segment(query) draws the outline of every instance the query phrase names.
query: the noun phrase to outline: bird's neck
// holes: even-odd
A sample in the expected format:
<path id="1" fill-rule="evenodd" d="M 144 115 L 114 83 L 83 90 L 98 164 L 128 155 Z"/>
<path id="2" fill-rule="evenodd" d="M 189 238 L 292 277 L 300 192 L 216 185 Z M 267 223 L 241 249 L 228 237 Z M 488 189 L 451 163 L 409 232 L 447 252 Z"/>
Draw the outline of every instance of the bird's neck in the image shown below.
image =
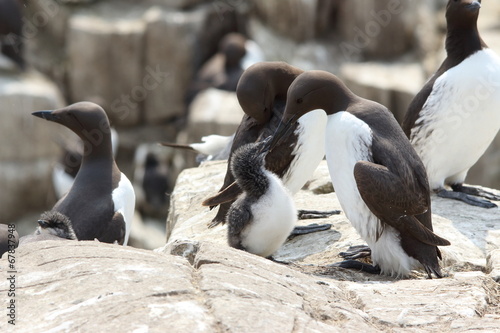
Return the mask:
<path id="1" fill-rule="evenodd" d="M 465 59 L 476 52 L 487 46 L 480 37 L 476 22 L 471 26 L 462 26 L 448 29 L 446 40 L 446 49 L 448 57 L 451 60 L 458 63 Z"/>

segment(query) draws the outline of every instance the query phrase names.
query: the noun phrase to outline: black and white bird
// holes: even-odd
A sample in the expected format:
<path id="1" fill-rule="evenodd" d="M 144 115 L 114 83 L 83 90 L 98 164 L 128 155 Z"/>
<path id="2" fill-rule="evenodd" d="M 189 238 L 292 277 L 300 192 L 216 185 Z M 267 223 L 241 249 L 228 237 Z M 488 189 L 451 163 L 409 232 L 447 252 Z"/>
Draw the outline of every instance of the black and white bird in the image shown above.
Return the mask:
<path id="1" fill-rule="evenodd" d="M 239 249 L 264 257 L 268 257 L 281 247 L 294 228 L 297 218 L 297 214 L 291 194 L 284 186 L 279 177 L 265 168 L 265 157 L 267 153 L 269 140 L 265 140 L 258 143 L 252 143 L 244 145 L 236 150 L 232 157 L 231 167 L 237 183 L 243 192 L 232 204 L 227 215 L 228 235 L 229 246 Z"/>
<path id="2" fill-rule="evenodd" d="M 202 142 L 197 143 L 185 144 L 181 144 L 166 142 L 159 143 L 164 146 L 183 149 L 192 151 L 198 153 L 196 160 L 199 164 L 206 161 L 226 160 L 229 158 L 232 145 L 234 137 L 234 134 L 227 136 L 214 134 L 210 135 L 204 136 L 201 139 Z"/>
<path id="3" fill-rule="evenodd" d="M 23 20 L 21 4 L 19 0 L 0 0 L 0 37 L 1 53 L 16 64 L 19 68 L 24 69 L 26 64 L 23 55 L 24 45 L 22 28 L 23 30 Z"/>
<path id="4" fill-rule="evenodd" d="M 447 57 L 436 72 L 424 86 L 411 103 L 402 125 L 403 129 L 426 167 L 430 188 L 442 197 L 460 200 L 469 204 L 486 208 L 497 207 L 490 200 L 500 200 L 500 196 L 475 187 L 463 185 L 468 171 L 479 159 L 495 137 L 500 127 L 500 57 L 483 42 L 478 31 L 477 22 L 481 5 L 480 1 L 464 0 L 449 0 L 446 11 L 447 29 L 446 45 Z M 445 186 L 450 186 L 452 191 L 447 190 Z"/>
<path id="5" fill-rule="evenodd" d="M 412 269 L 423 267 L 429 276 L 443 277 L 437 260 L 441 255 L 437 246 L 449 245 L 449 242 L 433 233 L 429 187 L 424 166 L 392 114 L 387 108 L 375 102 L 359 97 L 349 90 L 341 80 L 331 73 L 320 71 L 307 71 L 297 77 L 289 89 L 282 123 L 271 143 L 271 151 L 291 130 L 296 122 L 312 110 L 321 109 L 328 115 L 325 134 L 326 157 L 331 178 L 338 199 L 345 214 L 359 234 L 368 243 L 374 267 L 351 259 L 340 263 L 341 267 L 362 269 L 369 272 L 404 277 L 408 276 Z"/>
<path id="6" fill-rule="evenodd" d="M 8 252 L 10 250 L 17 248 L 19 241 L 19 235 L 14 226 L 10 226 L 7 224 L 2 224 L 4 223 L 0 224 L 0 257 L 2 257 L 4 253 Z"/>
<path id="7" fill-rule="evenodd" d="M 240 77 L 244 71 L 253 64 L 264 60 L 263 52 L 257 44 L 240 33 L 233 32 L 225 35 L 221 40 L 219 44 L 218 52 L 205 62 L 196 75 L 189 89 L 186 100 L 187 104 L 190 104 L 198 93 L 209 88 L 214 88 L 229 91 L 235 91 Z"/>
<path id="8" fill-rule="evenodd" d="M 70 221 L 68 217 L 64 215 L 57 211 L 47 211 L 42 214 L 37 222 L 38 222 L 38 226 L 36 232 L 35 230 L 35 235 L 48 234 L 58 237 L 71 240 L 77 240 L 76 236 Z"/>
<path id="9" fill-rule="evenodd" d="M 62 149 L 62 153 L 60 159 L 54 166 L 52 172 L 52 181 L 57 199 L 61 199 L 71 188 L 75 178 L 80 168 L 84 148 L 79 138 L 71 142 L 59 140 L 58 142 Z M 113 156 L 116 156 L 119 143 L 119 139 L 117 131 L 111 127 L 111 137 Z"/>
<path id="10" fill-rule="evenodd" d="M 245 71 L 238 84 L 237 91 L 238 100 L 245 114 L 242 119 L 233 139 L 230 156 L 240 147 L 246 144 L 256 142 L 274 134 L 280 123 L 283 114 L 287 91 L 290 85 L 303 70 L 283 62 L 261 62 L 252 66 Z M 286 187 L 293 194 L 297 193 L 312 176 L 315 170 L 325 155 L 324 140 L 324 134 L 327 118 L 323 111 L 316 110 L 306 115 L 293 125 L 290 135 L 280 143 L 278 147 L 266 155 L 266 169 L 278 175 Z M 223 185 L 217 194 L 205 200 L 203 205 L 213 207 L 219 205 L 217 214 L 209 225 L 210 228 L 224 222 L 227 212 L 233 201 L 237 198 L 241 191 L 231 171 L 231 157 L 230 157 Z M 307 210 L 300 210 L 299 215 L 305 217 L 324 217 L 340 213 L 337 211 L 323 212 Z M 322 227 L 313 227 L 310 231 L 323 230 Z"/>
<path id="11" fill-rule="evenodd" d="M 135 195 L 132 185 L 125 175 L 118 169 L 113 156 L 109 121 L 105 112 L 99 105 L 88 102 L 80 102 L 52 111 L 36 111 L 33 115 L 62 125 L 70 129 L 82 139 L 84 145 L 84 149 L 81 166 L 77 174 L 72 187 L 55 205 L 52 210 L 61 213 L 70 220 L 75 233 L 78 240 L 92 240 L 96 239 L 102 242 L 112 243 L 127 244 L 135 206 Z"/>

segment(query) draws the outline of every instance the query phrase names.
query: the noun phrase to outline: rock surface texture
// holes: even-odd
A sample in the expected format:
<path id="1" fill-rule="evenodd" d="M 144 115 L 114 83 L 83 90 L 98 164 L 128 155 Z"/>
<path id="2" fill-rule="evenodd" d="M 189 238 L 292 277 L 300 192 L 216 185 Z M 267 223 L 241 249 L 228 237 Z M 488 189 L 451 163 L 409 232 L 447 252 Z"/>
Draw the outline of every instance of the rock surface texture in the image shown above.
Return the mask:
<path id="1" fill-rule="evenodd" d="M 0 223 L 6 223 L 27 213 L 43 209 L 48 202 L 53 202 L 56 197 L 50 195 L 52 186 L 50 182 L 52 163 L 60 155 L 60 149 L 55 141 L 59 140 L 71 134 L 59 125 L 37 120 L 30 113 L 37 110 L 49 110 L 62 107 L 64 103 L 61 95 L 56 86 L 45 77 L 34 71 L 30 71 L 23 74 L 12 72 L 4 72 L 0 70 L 0 190 Z"/>
<path id="2" fill-rule="evenodd" d="M 500 269 L 499 252 L 498 209 L 482 210 L 433 197 L 434 221 L 436 232 L 452 241 L 452 246 L 442 249 L 444 257 L 442 265 L 448 276 L 442 279 L 427 280 L 424 274 L 417 272 L 409 279 L 403 280 L 332 268 L 326 265 L 339 260 L 337 253 L 350 245 L 360 244 L 360 240 L 343 214 L 321 221 L 334 224 L 329 231 L 296 237 L 285 244 L 274 257 L 291 263 L 285 265 L 227 247 L 225 237 L 225 226 L 207 230 L 206 224 L 215 213 L 199 205 L 203 199 L 217 189 L 225 171 L 225 162 L 209 162 L 198 168 L 185 170 L 181 175 L 171 199 L 171 209 L 169 217 L 170 237 L 164 248 L 150 251 L 95 242 L 49 241 L 28 244 L 16 250 L 16 332 L 89 332 L 115 329 L 130 332 L 448 332 L 496 332 L 500 318 L 500 286 L 497 282 Z M 340 207 L 332 190 L 326 165 L 322 162 L 309 185 L 295 196 L 298 208 L 330 209 Z M 10 283 L 2 275 L 0 293 L 6 296 Z M 5 319 L 0 322 L 1 330 L 10 329 Z M 5 257 L 0 262 L 3 273 L 8 263 Z M 8 305 L 6 300 L 1 304 L 4 309 Z"/>

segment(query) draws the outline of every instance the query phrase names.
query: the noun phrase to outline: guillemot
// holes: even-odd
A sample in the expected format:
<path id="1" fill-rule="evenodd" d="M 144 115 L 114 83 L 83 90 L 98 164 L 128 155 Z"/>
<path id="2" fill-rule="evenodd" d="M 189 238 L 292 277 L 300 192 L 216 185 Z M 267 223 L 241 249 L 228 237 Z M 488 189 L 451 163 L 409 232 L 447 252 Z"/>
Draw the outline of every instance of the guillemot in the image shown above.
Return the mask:
<path id="1" fill-rule="evenodd" d="M 83 149 L 82 142 L 78 140 L 71 141 L 57 140 L 57 143 L 62 147 L 62 153 L 58 161 L 54 166 L 52 172 L 52 181 L 57 198 L 58 199 L 62 198 L 70 189 L 79 170 L 82 161 Z M 111 137 L 113 156 L 116 156 L 118 148 L 119 139 L 117 131 L 111 127 Z"/>
<path id="2" fill-rule="evenodd" d="M 0 226 L 0 257 L 2 257 L 4 253 L 8 252 L 9 250 L 13 250 L 18 247 L 19 239 L 19 234 L 15 229 L 15 225 L 11 224 L 11 225 L 1 223 Z"/>
<path id="3" fill-rule="evenodd" d="M 369 246 L 374 266 L 352 260 L 339 263 L 339 267 L 356 268 L 371 272 L 406 277 L 411 270 L 422 265 L 429 276 L 443 277 L 438 262 L 440 252 L 437 246 L 450 245 L 448 241 L 434 234 L 432 230 L 430 193 L 424 166 L 394 117 L 387 108 L 375 102 L 361 98 L 350 91 L 341 80 L 331 73 L 320 71 L 308 71 L 298 76 L 289 88 L 282 124 L 271 144 L 271 150 L 290 132 L 293 125 L 312 110 L 321 109 L 328 115 L 325 138 L 326 157 L 332 182 L 340 204 L 350 222 Z"/>
<path id="4" fill-rule="evenodd" d="M 66 216 L 57 211 L 47 211 L 42 214 L 37 222 L 38 226 L 35 235 L 40 235 L 45 233 L 53 235 L 61 238 L 73 240 L 78 240 L 72 226 L 70 219 Z"/>
<path id="5" fill-rule="evenodd" d="M 231 149 L 234 137 L 234 134 L 227 136 L 213 134 L 211 135 L 203 136 L 200 143 L 182 144 L 166 142 L 160 142 L 161 145 L 169 147 L 183 149 L 191 151 L 198 153 L 196 160 L 199 163 L 207 161 L 225 160 L 229 159 Z"/>
<path id="6" fill-rule="evenodd" d="M 238 148 L 246 144 L 255 142 L 274 134 L 280 123 L 284 108 L 288 88 L 295 78 L 304 71 L 283 62 L 262 62 L 249 67 L 243 74 L 238 84 L 236 93 L 240 104 L 245 114 L 235 134 L 230 155 Z M 278 148 L 266 154 L 265 165 L 266 169 L 276 174 L 292 194 L 297 193 L 311 177 L 314 171 L 324 156 L 324 131 L 327 118 L 323 111 L 317 110 L 309 113 L 293 125 L 292 132 L 286 141 L 281 142 Z M 219 210 L 208 227 L 212 227 L 224 222 L 228 209 L 241 192 L 231 171 L 231 157 L 228 164 L 224 182 L 218 194 L 206 199 L 202 205 L 213 207 L 219 205 Z M 299 210 L 299 217 L 324 217 L 340 213 L 337 211 L 323 212 L 304 210 Z"/>
<path id="7" fill-rule="evenodd" d="M 0 42 L 2 54 L 9 58 L 19 66 L 19 68 L 24 69 L 26 64 L 22 53 L 24 48 L 23 39 L 23 21 L 21 4 L 16 0 L 4 0 L 0 2 Z"/>
<path id="8" fill-rule="evenodd" d="M 236 181 L 243 192 L 232 204 L 227 215 L 228 235 L 228 243 L 232 247 L 265 257 L 271 256 L 286 240 L 294 228 L 297 218 L 297 214 L 292 197 L 279 178 L 265 168 L 265 157 L 269 140 L 264 140 L 257 143 L 252 143 L 241 146 L 233 154 L 231 160 L 231 168 Z"/>
<path id="9" fill-rule="evenodd" d="M 78 240 L 92 240 L 96 239 L 102 242 L 127 244 L 135 206 L 135 197 L 132 185 L 125 175 L 121 173 L 116 164 L 112 153 L 109 121 L 105 112 L 99 105 L 89 102 L 80 102 L 52 111 L 39 111 L 31 113 L 35 116 L 58 123 L 70 129 L 82 139 L 84 146 L 84 151 L 81 165 L 70 191 L 56 203 L 52 210 L 61 213 L 70 220 L 75 233 Z"/>
<path id="10" fill-rule="evenodd" d="M 210 88 L 214 88 L 229 91 L 235 91 L 240 77 L 245 69 L 257 62 L 264 60 L 263 52 L 257 44 L 240 33 L 233 32 L 225 35 L 221 40 L 218 47 L 218 52 L 204 63 L 198 72 L 189 89 L 186 99 L 188 105 L 200 91 Z"/>
<path id="11" fill-rule="evenodd" d="M 447 57 L 436 72 L 429 80 L 411 102 L 402 125 L 403 129 L 425 165 L 431 189 L 437 192 L 440 197 L 450 198 L 460 200 L 472 205 L 488 208 L 496 207 L 496 204 L 476 196 L 492 200 L 500 200 L 499 196 L 478 188 L 463 185 L 468 171 L 483 154 L 494 138 L 500 128 L 500 57 L 488 48 L 480 36 L 477 27 L 477 21 L 481 5 L 480 1 L 462 0 L 449 0 L 446 11 L 447 29 L 446 45 Z M 449 185 L 453 191 L 444 189 Z"/>

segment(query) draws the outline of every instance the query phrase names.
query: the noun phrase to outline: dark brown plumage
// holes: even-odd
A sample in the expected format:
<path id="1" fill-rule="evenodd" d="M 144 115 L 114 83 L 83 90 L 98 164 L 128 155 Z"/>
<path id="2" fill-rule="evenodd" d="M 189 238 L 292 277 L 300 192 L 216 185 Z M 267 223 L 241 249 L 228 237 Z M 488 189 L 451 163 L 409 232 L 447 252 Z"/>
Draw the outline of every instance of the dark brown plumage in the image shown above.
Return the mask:
<path id="1" fill-rule="evenodd" d="M 419 261 L 424 267 L 429 276 L 433 273 L 438 277 L 442 276 L 437 258 L 441 256 L 437 245 L 449 245 L 448 241 L 434 234 L 432 230 L 431 205 L 428 182 L 423 164 L 393 116 L 384 106 L 357 96 L 350 91 L 341 80 L 331 73 L 320 71 L 309 71 L 299 75 L 289 88 L 283 123 L 272 143 L 279 142 L 284 134 L 299 118 L 314 109 L 323 109 L 330 116 L 326 133 L 327 149 L 327 159 L 333 184 L 340 202 L 346 215 L 371 248 L 374 261 L 384 273 L 407 276 L 411 262 L 398 252 L 399 245 L 406 255 Z M 357 264 L 357 268 L 365 268 Z M 393 240 L 399 238 L 399 243 Z"/>
<path id="2" fill-rule="evenodd" d="M 236 91 L 239 102 L 245 114 L 237 130 L 234 138 L 224 182 L 218 194 L 205 200 L 203 204 L 212 207 L 220 205 L 217 214 L 209 226 L 212 227 L 225 222 L 226 215 L 232 203 L 242 192 L 235 182 L 235 179 L 231 172 L 231 157 L 234 151 L 245 144 L 256 142 L 263 138 L 273 135 L 281 120 L 284 108 L 288 87 L 299 74 L 304 72 L 298 68 L 289 65 L 283 62 L 262 62 L 254 65 L 245 71 L 241 78 Z M 283 142 L 280 147 L 266 156 L 266 169 L 282 177 L 294 157 L 292 153 L 294 147 L 291 143 L 296 142 L 296 138 L 293 133 L 287 142 Z"/>

